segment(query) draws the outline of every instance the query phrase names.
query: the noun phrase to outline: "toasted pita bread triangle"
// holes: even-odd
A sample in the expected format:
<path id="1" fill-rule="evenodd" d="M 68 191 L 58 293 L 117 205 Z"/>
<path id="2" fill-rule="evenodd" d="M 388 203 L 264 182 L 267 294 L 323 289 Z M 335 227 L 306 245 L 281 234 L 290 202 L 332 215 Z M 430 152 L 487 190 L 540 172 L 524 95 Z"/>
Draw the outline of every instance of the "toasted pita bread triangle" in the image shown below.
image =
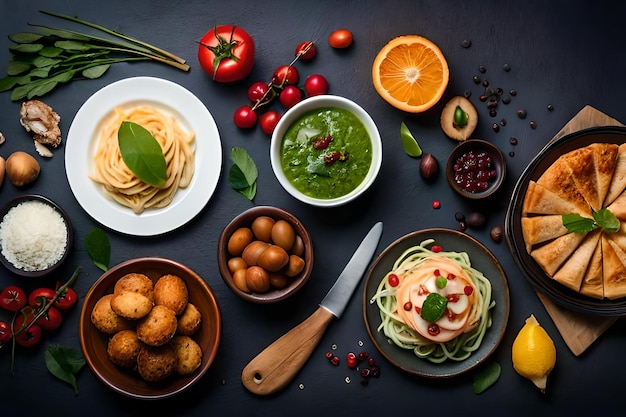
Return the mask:
<path id="1" fill-rule="evenodd" d="M 567 170 L 578 192 L 582 195 L 589 206 L 596 211 L 601 208 L 602 200 L 598 193 L 596 172 L 594 164 L 595 156 L 595 150 L 590 146 L 586 146 L 572 151 L 560 157 L 560 161 L 567 166 Z"/>
<path id="2" fill-rule="evenodd" d="M 530 251 L 530 246 L 551 240 L 566 234 L 568 231 L 563 224 L 562 215 L 557 214 L 553 215 L 526 217 L 521 217 L 521 226 L 524 240 L 528 251 Z"/>
<path id="3" fill-rule="evenodd" d="M 576 213 L 587 217 L 592 215 L 588 206 L 581 207 L 567 200 L 534 181 L 530 181 L 526 193 L 522 208 L 522 215 L 526 216 L 530 214 L 567 214 Z"/>
<path id="4" fill-rule="evenodd" d="M 620 222 L 620 228 L 617 232 L 608 234 L 607 238 L 612 240 L 613 241 L 624 251 L 626 251 L 626 223 L 622 222 L 621 224 Z"/>
<path id="5" fill-rule="evenodd" d="M 597 211 L 600 210 L 603 206 L 604 201 L 612 182 L 619 152 L 619 147 L 617 144 L 603 143 L 598 143 L 590 145 L 594 150 L 594 164 L 596 176 L 596 181 L 597 193 L 599 197 L 597 208 L 593 209 Z"/>
<path id="6" fill-rule="evenodd" d="M 537 181 L 538 184 L 565 200 L 570 202 L 576 206 L 578 210 L 575 212 L 591 214 L 590 205 L 578 189 L 574 177 L 572 169 L 565 159 L 559 158 L 545 171 Z"/>
<path id="7" fill-rule="evenodd" d="M 603 272 L 604 296 L 610 299 L 614 299 L 626 296 L 626 253 L 613 241 L 605 237 L 602 242 L 603 246 L 602 252 L 603 258 Z"/>
<path id="8" fill-rule="evenodd" d="M 600 239 L 586 269 L 580 289 L 580 293 L 587 296 L 598 299 L 604 299 L 603 276 L 603 266 L 602 239 Z"/>
<path id="9" fill-rule="evenodd" d="M 626 221 L 626 189 L 606 208 L 613 213 L 619 220 Z"/>
<path id="10" fill-rule="evenodd" d="M 616 198 L 626 190 L 626 143 L 619 146 L 617 159 L 615 164 L 613 176 L 603 204 L 606 207 L 613 203 Z"/>
<path id="11" fill-rule="evenodd" d="M 556 271 L 560 268 L 563 263 L 576 249 L 580 244 L 586 235 L 586 233 L 570 233 L 557 238 L 531 251 L 530 255 L 542 268 L 549 276 L 553 276 Z"/>
<path id="12" fill-rule="evenodd" d="M 572 254 L 553 276 L 556 281 L 577 292 L 579 291 L 590 260 L 593 255 L 600 240 L 601 231 L 598 229 L 586 236 L 581 243 Z"/>

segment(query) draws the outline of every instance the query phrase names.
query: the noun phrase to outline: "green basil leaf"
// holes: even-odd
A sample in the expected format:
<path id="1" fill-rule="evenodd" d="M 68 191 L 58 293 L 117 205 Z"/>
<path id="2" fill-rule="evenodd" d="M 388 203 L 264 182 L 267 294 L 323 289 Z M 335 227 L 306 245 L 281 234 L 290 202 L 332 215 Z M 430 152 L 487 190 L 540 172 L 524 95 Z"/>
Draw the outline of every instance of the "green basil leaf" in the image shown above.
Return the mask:
<path id="1" fill-rule="evenodd" d="M 105 272 L 109 269 L 110 258 L 111 254 L 111 245 L 108 237 L 102 228 L 93 228 L 87 235 L 84 243 L 86 250 L 92 261 L 97 267 Z"/>
<path id="2" fill-rule="evenodd" d="M 77 396 L 78 394 L 78 389 L 75 375 L 79 372 L 85 364 L 85 361 L 75 349 L 57 344 L 49 346 L 45 353 L 45 360 L 48 370 L 56 377 L 72 386 Z"/>
<path id="3" fill-rule="evenodd" d="M 611 211 L 606 208 L 603 208 L 598 211 L 592 213 L 593 216 L 597 224 L 602 227 L 605 232 L 610 233 L 614 233 L 620 230 L 620 222 L 617 218 Z"/>
<path id="4" fill-rule="evenodd" d="M 33 44 L 27 43 L 25 44 L 20 44 L 12 46 L 8 49 L 12 52 L 23 53 L 36 53 L 43 49 L 45 45 L 41 44 Z"/>
<path id="5" fill-rule="evenodd" d="M 167 182 L 166 161 L 161 146 L 148 130 L 136 123 L 128 121 L 122 122 L 118 132 L 118 143 L 123 161 L 134 174 L 142 181 L 149 185 L 156 187 L 161 187 Z"/>
<path id="6" fill-rule="evenodd" d="M 57 86 L 58 82 L 51 80 L 45 80 L 45 82 L 34 84 L 34 83 L 30 85 L 30 88 L 27 94 L 27 99 L 32 99 L 33 97 L 42 96 L 49 92 Z"/>
<path id="7" fill-rule="evenodd" d="M 480 394 L 496 383 L 501 374 L 501 368 L 500 364 L 496 362 L 492 362 L 474 375 L 473 380 L 473 387 L 475 394 Z"/>
<path id="8" fill-rule="evenodd" d="M 7 72 L 8 76 L 13 76 L 22 74 L 26 72 L 30 69 L 32 64 L 30 63 L 19 60 L 11 60 L 8 65 Z"/>
<path id="9" fill-rule="evenodd" d="M 58 56 L 64 52 L 65 51 L 61 48 L 51 46 L 47 46 L 38 52 L 41 56 L 50 57 L 54 57 Z"/>
<path id="10" fill-rule="evenodd" d="M 598 226 L 593 219 L 583 217 L 578 214 L 562 214 L 562 223 L 569 233 L 586 233 L 595 230 Z"/>
<path id="11" fill-rule="evenodd" d="M 253 200 L 256 194 L 257 187 L 257 183 L 255 181 L 255 183 L 248 187 L 244 189 L 238 191 L 249 200 Z"/>
<path id="12" fill-rule="evenodd" d="M 89 68 L 82 71 L 82 75 L 85 77 L 89 79 L 96 79 L 100 77 L 110 68 L 110 64 L 103 64 L 105 65 L 100 65 Z"/>
<path id="13" fill-rule="evenodd" d="M 43 36 L 39 34 L 31 32 L 21 32 L 19 33 L 15 33 L 8 36 L 11 41 L 22 44 L 27 43 L 31 43 L 39 41 Z"/>
<path id="14" fill-rule="evenodd" d="M 229 171 L 229 176 L 228 178 L 232 189 L 239 191 L 247 188 L 252 184 L 249 184 L 244 174 L 238 165 L 232 165 Z"/>
<path id="15" fill-rule="evenodd" d="M 254 162 L 245 149 L 237 147 L 231 148 L 231 154 L 230 156 L 233 163 L 229 172 L 229 182 L 232 188 L 240 193 L 250 200 L 253 200 L 257 189 L 256 183 L 258 176 L 258 170 Z"/>
<path id="16" fill-rule="evenodd" d="M 91 49 L 91 45 L 81 42 L 69 40 L 64 40 L 62 41 L 58 41 L 54 43 L 55 47 L 63 49 L 67 51 L 83 51 Z"/>
<path id="17" fill-rule="evenodd" d="M 411 133 L 409 129 L 406 124 L 402 121 L 400 130 L 402 145 L 404 150 L 409 156 L 413 157 L 417 157 L 421 156 L 423 152 L 421 148 Z"/>
<path id="18" fill-rule="evenodd" d="M 8 91 L 9 90 L 14 87 L 17 83 L 18 77 L 14 77 L 8 76 L 1 79 L 0 80 L 0 92 Z"/>
<path id="19" fill-rule="evenodd" d="M 446 308 L 448 302 L 447 298 L 437 293 L 429 293 L 424 302 L 422 308 L 420 315 L 423 319 L 430 323 L 435 323 L 443 314 Z"/>
<path id="20" fill-rule="evenodd" d="M 33 61 L 33 65 L 40 68 L 55 65 L 61 62 L 63 61 L 60 59 L 56 59 L 49 57 L 41 56 L 37 56 Z"/>

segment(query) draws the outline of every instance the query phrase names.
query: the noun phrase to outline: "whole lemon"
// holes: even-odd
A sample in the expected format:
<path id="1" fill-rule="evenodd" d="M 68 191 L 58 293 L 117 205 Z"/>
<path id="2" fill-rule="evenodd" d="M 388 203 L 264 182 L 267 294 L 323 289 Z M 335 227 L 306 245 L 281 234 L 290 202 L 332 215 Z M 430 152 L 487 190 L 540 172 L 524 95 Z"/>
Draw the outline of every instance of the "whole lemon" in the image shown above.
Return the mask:
<path id="1" fill-rule="evenodd" d="M 518 334 L 512 345 L 512 358 L 513 366 L 517 373 L 530 380 L 543 392 L 545 392 L 548 376 L 554 367 L 556 362 L 556 349 L 552 340 L 548 334 L 532 314 L 531 314 Z"/>

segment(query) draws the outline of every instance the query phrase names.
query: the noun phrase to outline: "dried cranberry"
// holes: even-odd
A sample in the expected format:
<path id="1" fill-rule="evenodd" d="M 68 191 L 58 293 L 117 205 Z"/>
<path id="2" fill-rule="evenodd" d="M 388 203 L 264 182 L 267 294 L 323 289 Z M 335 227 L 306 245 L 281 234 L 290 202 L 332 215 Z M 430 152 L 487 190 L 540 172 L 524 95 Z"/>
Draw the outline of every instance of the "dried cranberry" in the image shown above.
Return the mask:
<path id="1" fill-rule="evenodd" d="M 391 287 L 396 287 L 398 284 L 399 286 L 399 277 L 395 274 L 390 274 L 388 277 L 388 282 Z"/>

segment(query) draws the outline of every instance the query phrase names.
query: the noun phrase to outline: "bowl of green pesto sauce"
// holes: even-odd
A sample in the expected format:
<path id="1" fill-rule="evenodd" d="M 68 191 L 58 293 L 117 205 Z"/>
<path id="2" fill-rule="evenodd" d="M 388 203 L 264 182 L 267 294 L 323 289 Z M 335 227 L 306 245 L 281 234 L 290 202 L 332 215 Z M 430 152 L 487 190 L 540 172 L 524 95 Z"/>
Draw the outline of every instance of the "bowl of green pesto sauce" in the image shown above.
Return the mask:
<path id="1" fill-rule="evenodd" d="M 329 95 L 321 95 L 305 99 L 287 111 L 277 125 L 272 135 L 270 149 L 270 158 L 273 170 L 282 187 L 295 198 L 307 204 L 323 207 L 332 207 L 342 205 L 354 200 L 368 189 L 376 179 L 382 163 L 382 144 L 379 132 L 373 120 L 365 110 L 353 101 L 339 96 Z"/>

